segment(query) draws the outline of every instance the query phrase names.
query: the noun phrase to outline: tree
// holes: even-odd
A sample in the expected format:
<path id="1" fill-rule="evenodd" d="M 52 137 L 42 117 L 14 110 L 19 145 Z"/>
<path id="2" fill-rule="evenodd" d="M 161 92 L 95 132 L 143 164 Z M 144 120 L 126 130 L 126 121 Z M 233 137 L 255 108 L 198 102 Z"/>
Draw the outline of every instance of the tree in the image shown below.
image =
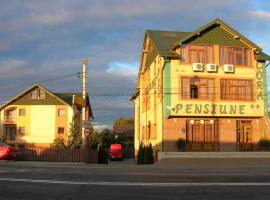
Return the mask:
<path id="1" fill-rule="evenodd" d="M 100 132 L 102 139 L 102 141 L 105 145 L 107 149 L 109 148 L 111 144 L 115 143 L 115 136 L 112 131 L 113 130 L 108 129 L 104 129 L 104 130 Z"/>
<path id="2" fill-rule="evenodd" d="M 74 123 L 70 123 L 69 126 L 69 130 L 67 136 L 67 148 L 80 148 L 82 143 L 82 138 L 80 133 L 79 135 L 76 129 L 76 127 Z"/>
<path id="3" fill-rule="evenodd" d="M 113 127 L 117 127 L 117 126 L 121 127 L 122 126 L 128 126 L 133 125 L 134 127 L 134 119 L 132 118 L 125 118 L 122 117 L 118 118 L 118 119 L 114 121 L 113 126 Z"/>
<path id="4" fill-rule="evenodd" d="M 99 133 L 95 131 L 90 134 L 89 146 L 93 148 L 93 149 L 97 149 L 99 144 L 103 143 L 102 142 L 102 135 Z"/>

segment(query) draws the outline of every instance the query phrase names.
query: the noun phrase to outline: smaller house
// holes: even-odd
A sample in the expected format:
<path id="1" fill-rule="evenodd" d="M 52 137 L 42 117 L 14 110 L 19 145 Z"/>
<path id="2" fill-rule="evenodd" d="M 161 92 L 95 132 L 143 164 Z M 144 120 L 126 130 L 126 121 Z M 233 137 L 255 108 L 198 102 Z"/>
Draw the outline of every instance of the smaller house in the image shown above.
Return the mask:
<path id="1" fill-rule="evenodd" d="M 132 125 L 128 124 L 130 125 L 120 126 L 113 126 L 113 131 L 115 135 L 124 137 L 125 139 L 125 148 L 134 148 L 134 125 Z"/>
<path id="2" fill-rule="evenodd" d="M 74 99 L 82 99 L 82 93 L 55 93 L 38 84 L 33 85 L 4 104 L 0 107 L 0 139 L 4 140 L 9 144 L 20 148 L 29 147 L 49 148 L 56 138 L 62 138 L 66 139 L 68 131 L 73 125 L 73 135 L 82 135 L 82 106 L 74 103 L 77 101 Z M 92 118 L 92 111 L 88 95 L 87 96 L 85 104 L 86 108 L 86 119 Z"/>

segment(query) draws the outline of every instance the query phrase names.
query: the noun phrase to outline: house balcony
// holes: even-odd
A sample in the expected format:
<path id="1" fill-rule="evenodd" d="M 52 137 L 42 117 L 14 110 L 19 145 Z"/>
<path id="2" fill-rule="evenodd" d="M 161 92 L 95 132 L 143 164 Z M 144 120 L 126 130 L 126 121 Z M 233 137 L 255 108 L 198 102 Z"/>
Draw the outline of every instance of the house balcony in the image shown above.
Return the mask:
<path id="1" fill-rule="evenodd" d="M 17 120 L 15 116 L 4 116 L 4 118 L 3 123 L 6 124 L 16 124 Z"/>

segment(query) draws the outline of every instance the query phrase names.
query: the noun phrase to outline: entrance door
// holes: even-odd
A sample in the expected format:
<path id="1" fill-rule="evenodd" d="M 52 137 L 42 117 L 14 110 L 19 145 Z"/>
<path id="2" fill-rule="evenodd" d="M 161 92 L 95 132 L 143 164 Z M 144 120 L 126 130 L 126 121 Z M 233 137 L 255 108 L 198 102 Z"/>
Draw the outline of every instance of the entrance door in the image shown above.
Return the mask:
<path id="1" fill-rule="evenodd" d="M 214 125 L 212 122 L 211 124 L 209 120 L 195 120 L 193 124 L 190 125 L 190 134 L 189 138 L 190 150 L 193 151 L 214 151 L 215 149 L 215 136 Z"/>
<path id="2" fill-rule="evenodd" d="M 240 133 L 239 137 L 240 143 L 240 151 L 249 151 L 253 150 L 252 139 L 252 128 L 251 121 L 241 121 L 240 126 Z"/>
<path id="3" fill-rule="evenodd" d="M 16 139 L 16 127 L 6 127 L 6 133 L 7 139 L 11 141 L 15 141 Z"/>

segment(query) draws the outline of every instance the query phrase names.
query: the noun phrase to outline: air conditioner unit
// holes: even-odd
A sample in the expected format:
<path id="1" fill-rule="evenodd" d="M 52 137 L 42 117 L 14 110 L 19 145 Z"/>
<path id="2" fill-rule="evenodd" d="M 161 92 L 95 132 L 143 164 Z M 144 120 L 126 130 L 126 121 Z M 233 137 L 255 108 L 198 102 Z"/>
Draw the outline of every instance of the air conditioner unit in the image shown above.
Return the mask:
<path id="1" fill-rule="evenodd" d="M 206 67 L 207 68 L 207 72 L 217 72 L 217 65 L 215 64 L 207 64 Z"/>
<path id="2" fill-rule="evenodd" d="M 203 64 L 201 63 L 193 63 L 192 67 L 193 71 L 203 71 Z"/>
<path id="3" fill-rule="evenodd" d="M 229 73 L 234 73 L 234 65 L 230 64 L 224 64 L 224 72 Z"/>

